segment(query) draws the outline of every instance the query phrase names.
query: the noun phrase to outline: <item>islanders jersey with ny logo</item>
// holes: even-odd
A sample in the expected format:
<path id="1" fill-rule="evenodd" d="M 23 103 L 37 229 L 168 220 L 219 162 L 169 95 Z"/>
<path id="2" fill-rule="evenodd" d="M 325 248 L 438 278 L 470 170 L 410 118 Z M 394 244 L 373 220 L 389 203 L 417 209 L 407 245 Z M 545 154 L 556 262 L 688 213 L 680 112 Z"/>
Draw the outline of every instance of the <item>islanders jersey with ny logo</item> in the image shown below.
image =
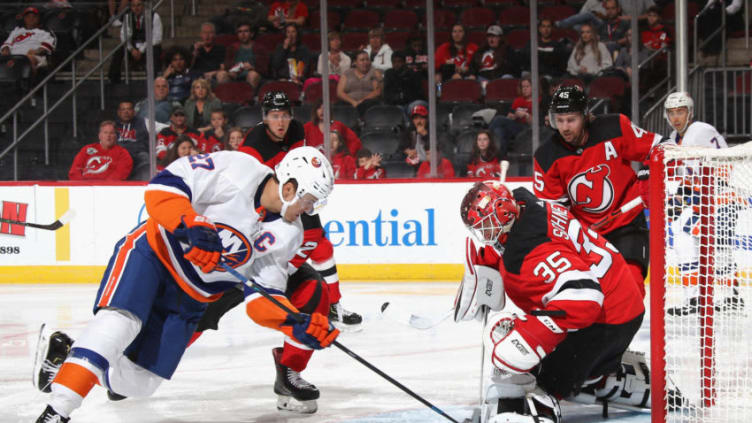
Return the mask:
<path id="1" fill-rule="evenodd" d="M 223 291 L 237 285 L 240 281 L 220 267 L 206 274 L 182 256 L 188 244 L 171 234 L 180 219 L 179 213 L 169 206 L 170 201 L 188 199 L 195 212 L 210 219 L 216 227 L 224 248 L 223 258 L 226 263 L 245 276 L 254 280 L 273 294 L 283 294 L 286 288 L 289 262 L 303 241 L 302 221 L 286 222 L 277 214 L 269 213 L 261 209 L 261 196 L 266 183 L 273 177 L 273 171 L 253 157 L 241 152 L 221 151 L 214 153 L 191 156 L 178 159 L 152 179 L 146 189 L 147 209 L 160 215 L 150 215 L 146 227 L 149 244 L 183 290 L 196 300 L 204 302 L 216 300 Z"/>
<path id="2" fill-rule="evenodd" d="M 595 223 L 640 195 L 636 174 L 631 165 L 632 161 L 643 162 L 648 159 L 651 148 L 661 140 L 661 136 L 647 131 L 632 124 L 626 116 L 619 114 L 597 116 L 589 125 L 587 142 L 581 147 L 573 147 L 566 143 L 558 133 L 536 150 L 534 157 L 534 191 L 537 197 L 569 205 L 572 212 L 577 219 L 588 225 Z M 607 233 L 630 222 L 642 211 L 642 207 L 637 207 L 618 217 L 600 229 L 600 233 Z"/>

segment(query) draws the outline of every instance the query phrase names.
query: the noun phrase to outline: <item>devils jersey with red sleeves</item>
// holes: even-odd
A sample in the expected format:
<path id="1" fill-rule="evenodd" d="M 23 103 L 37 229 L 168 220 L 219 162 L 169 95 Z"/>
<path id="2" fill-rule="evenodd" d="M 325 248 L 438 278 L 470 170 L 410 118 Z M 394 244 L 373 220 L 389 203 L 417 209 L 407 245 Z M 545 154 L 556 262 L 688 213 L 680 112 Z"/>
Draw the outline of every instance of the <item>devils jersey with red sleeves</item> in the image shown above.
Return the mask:
<path id="1" fill-rule="evenodd" d="M 279 163 L 289 150 L 304 145 L 305 133 L 303 125 L 299 121 L 292 119 L 285 137 L 282 141 L 278 142 L 273 141 L 267 132 L 266 126 L 263 122 L 256 125 L 246 136 L 239 150 L 244 152 L 253 156 L 263 163 L 272 168 Z"/>
<path id="2" fill-rule="evenodd" d="M 573 147 L 567 144 L 558 133 L 536 150 L 534 157 L 534 192 L 540 198 L 568 203 L 575 217 L 588 225 L 595 223 L 640 195 L 636 174 L 631 166 L 631 161 L 642 162 L 646 160 L 652 147 L 660 141 L 662 137 L 633 125 L 626 116 L 620 114 L 597 116 L 589 125 L 587 142 L 581 147 Z M 630 222 L 642 211 L 642 207 L 637 207 L 621 215 L 602 227 L 600 233 L 607 233 Z"/>
<path id="3" fill-rule="evenodd" d="M 594 231 L 585 227 L 562 205 L 537 199 L 532 193 L 522 187 L 513 191 L 514 199 L 523 207 L 521 215 L 510 230 L 499 266 L 503 279 L 505 292 L 515 304 L 527 313 L 536 310 L 565 311 L 565 317 L 552 317 L 556 324 L 563 330 L 573 330 L 585 328 L 595 323 L 618 324 L 627 322 L 644 312 L 642 297 L 623 258 L 614 247 Z"/>

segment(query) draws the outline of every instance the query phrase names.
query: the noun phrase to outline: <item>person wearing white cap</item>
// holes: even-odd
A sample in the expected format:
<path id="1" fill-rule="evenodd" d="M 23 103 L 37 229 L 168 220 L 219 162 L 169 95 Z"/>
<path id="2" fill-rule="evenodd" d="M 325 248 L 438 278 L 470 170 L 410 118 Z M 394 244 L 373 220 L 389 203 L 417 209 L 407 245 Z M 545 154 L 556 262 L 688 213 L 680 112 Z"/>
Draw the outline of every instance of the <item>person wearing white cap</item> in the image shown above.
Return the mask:
<path id="1" fill-rule="evenodd" d="M 514 73 L 512 69 L 512 62 L 507 60 L 508 52 L 507 46 L 502 37 L 503 33 L 502 28 L 497 25 L 490 25 L 486 32 L 487 37 L 485 42 L 476 52 L 473 56 L 470 65 L 470 78 L 476 78 L 482 81 L 486 81 L 504 77 L 512 78 Z"/>

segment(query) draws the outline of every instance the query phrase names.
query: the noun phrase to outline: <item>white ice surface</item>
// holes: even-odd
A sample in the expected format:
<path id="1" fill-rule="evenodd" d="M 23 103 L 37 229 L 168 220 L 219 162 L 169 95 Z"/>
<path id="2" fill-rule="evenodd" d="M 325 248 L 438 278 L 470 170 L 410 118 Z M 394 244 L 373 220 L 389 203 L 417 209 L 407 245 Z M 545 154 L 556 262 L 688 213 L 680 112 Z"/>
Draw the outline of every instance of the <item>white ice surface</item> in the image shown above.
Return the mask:
<path id="1" fill-rule="evenodd" d="M 133 422 L 142 423 L 233 422 L 346 422 L 351 423 L 442 422 L 446 420 L 336 348 L 317 352 L 302 376 L 321 389 L 318 412 L 307 417 L 276 411 L 276 396 L 271 389 L 275 378 L 271 349 L 281 344 L 281 336 L 276 332 L 256 326 L 238 306 L 220 321 L 220 331 L 209 331 L 188 349 L 171 381 L 164 382 L 152 398 L 110 402 L 100 386 L 95 386 L 81 408 L 73 413 L 71 423 Z M 379 308 L 384 301 L 414 313 L 439 318 L 451 307 L 456 285 L 451 283 L 346 283 L 342 285 L 344 306 L 363 314 L 367 320 L 361 332 L 343 334 L 338 339 L 344 345 L 458 420 L 469 417 L 479 397 L 480 324 L 476 322 L 456 324 L 449 319 L 432 329 L 419 330 L 380 318 Z M 76 337 L 90 318 L 97 285 L 0 285 L 0 423 L 33 422 L 45 406 L 47 395 L 36 390 L 31 383 L 33 358 L 38 330 L 42 322 Z M 603 422 L 600 408 L 564 403 L 564 422 Z M 611 410 L 610 421 L 647 423 L 649 414 Z M 647 318 L 634 344 L 635 349 L 645 351 L 649 343 Z"/>

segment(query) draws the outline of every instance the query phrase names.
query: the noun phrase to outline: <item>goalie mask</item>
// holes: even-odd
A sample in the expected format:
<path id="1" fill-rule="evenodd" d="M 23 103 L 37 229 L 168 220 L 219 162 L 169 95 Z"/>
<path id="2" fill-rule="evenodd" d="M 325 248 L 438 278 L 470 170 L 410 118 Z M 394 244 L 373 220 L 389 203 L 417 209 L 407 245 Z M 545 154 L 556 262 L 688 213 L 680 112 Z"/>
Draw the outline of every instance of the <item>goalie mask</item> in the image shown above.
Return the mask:
<path id="1" fill-rule="evenodd" d="M 307 214 L 314 215 L 326 204 L 326 200 L 333 189 L 334 179 L 332 166 L 325 156 L 316 148 L 306 146 L 296 148 L 290 151 L 275 168 L 276 177 L 279 181 L 279 195 L 283 205 L 281 213 L 284 217 L 286 210 L 295 200 L 289 202 L 284 199 L 282 190 L 285 183 L 295 180 L 297 186 L 295 198 L 302 202 L 305 195 L 310 194 L 317 200 L 305 209 Z"/>
<path id="2" fill-rule="evenodd" d="M 505 185 L 497 181 L 485 181 L 474 184 L 462 200 L 460 213 L 463 222 L 481 244 L 492 246 L 498 242 L 502 244 L 506 242 L 507 235 L 519 214 L 519 209 L 512 194 Z"/>

